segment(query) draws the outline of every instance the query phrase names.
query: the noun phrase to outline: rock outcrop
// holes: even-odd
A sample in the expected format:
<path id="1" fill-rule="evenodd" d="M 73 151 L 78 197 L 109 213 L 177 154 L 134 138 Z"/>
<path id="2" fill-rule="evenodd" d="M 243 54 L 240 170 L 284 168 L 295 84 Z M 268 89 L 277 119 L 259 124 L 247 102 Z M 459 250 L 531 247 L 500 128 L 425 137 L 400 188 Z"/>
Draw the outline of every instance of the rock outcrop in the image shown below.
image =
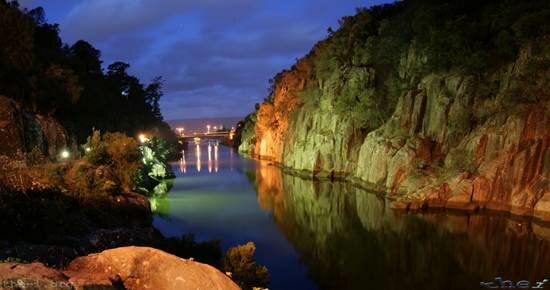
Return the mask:
<path id="1" fill-rule="evenodd" d="M 4 287 L 10 289 L 132 289 L 195 290 L 199 289 L 220 290 L 240 289 L 231 279 L 213 267 L 208 265 L 176 257 L 156 249 L 144 247 L 125 247 L 108 250 L 100 253 L 77 258 L 71 262 L 67 268 L 62 270 L 57 270 L 49 268 L 40 263 L 23 264 L 19 263 L 0 263 L 0 288 Z"/>
<path id="2" fill-rule="evenodd" d="M 378 119 L 364 125 L 355 115 L 337 110 L 338 91 L 328 88 L 311 73 L 323 47 L 319 45 L 291 69 L 279 76 L 269 100 L 260 105 L 255 115 L 245 124 L 240 151 L 258 158 L 271 160 L 300 175 L 334 179 L 345 178 L 370 189 L 385 192 L 393 207 L 411 210 L 431 207 L 467 210 L 488 209 L 509 211 L 517 215 L 533 216 L 544 221 L 550 221 L 550 95 L 544 82 L 550 73 L 547 50 L 550 45 L 550 38 L 541 38 L 537 45 L 525 44 L 515 61 L 496 70 L 487 77 L 491 85 L 489 89 L 474 76 L 455 72 L 437 73 L 418 73 L 423 59 L 414 53 L 414 47 L 401 57 L 397 87 L 404 87 L 411 83 L 416 84 L 399 93 L 392 115 L 379 126 L 370 128 Z M 309 81 L 309 88 L 315 87 L 316 96 L 305 98 Z M 365 80 L 374 75 L 372 71 L 364 70 Z M 533 67 L 537 67 L 539 73 L 533 73 Z"/>
<path id="3" fill-rule="evenodd" d="M 41 151 L 44 155 L 52 157 L 56 156 L 62 148 L 65 148 L 71 144 L 70 137 L 65 129 L 57 120 L 52 117 L 30 113 L 13 100 L 4 96 L 0 96 L 0 154 L 12 158 L 24 153 L 30 152 L 35 148 Z"/>

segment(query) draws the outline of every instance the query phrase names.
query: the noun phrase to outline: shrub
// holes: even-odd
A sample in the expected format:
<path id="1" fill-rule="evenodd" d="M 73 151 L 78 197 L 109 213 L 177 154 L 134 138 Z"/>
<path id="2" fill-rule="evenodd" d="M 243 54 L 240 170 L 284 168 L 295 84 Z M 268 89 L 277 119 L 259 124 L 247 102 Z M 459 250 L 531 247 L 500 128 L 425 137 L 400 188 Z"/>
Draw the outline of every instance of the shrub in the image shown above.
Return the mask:
<path id="1" fill-rule="evenodd" d="M 143 164 L 136 175 L 134 180 L 137 190 L 143 193 L 151 195 L 161 195 L 166 193 L 171 187 L 171 183 L 167 182 L 162 182 L 175 176 L 167 162 L 167 158 L 170 153 L 170 149 L 165 141 L 157 137 L 153 137 L 139 147 L 141 154 Z"/>
<path id="2" fill-rule="evenodd" d="M 34 166 L 39 165 L 44 163 L 48 160 L 47 158 L 39 147 L 35 146 L 31 151 L 25 154 L 25 158 L 27 166 Z"/>
<path id="3" fill-rule="evenodd" d="M 121 133 L 105 133 L 102 137 L 99 131 L 94 130 L 93 135 L 89 137 L 87 142 L 84 146 L 88 149 L 85 158 L 91 164 L 98 168 L 91 168 L 97 172 L 93 175 L 100 179 L 107 178 L 110 180 L 105 180 L 106 184 L 119 184 L 121 189 L 125 191 L 130 191 L 134 189 L 135 185 L 135 178 L 142 166 L 141 157 L 138 141 Z M 101 166 L 105 166 L 99 171 L 97 171 Z"/>
<path id="4" fill-rule="evenodd" d="M 224 271 L 231 273 L 232 278 L 244 289 L 251 289 L 254 287 L 267 287 L 270 281 L 268 270 L 265 266 L 259 265 L 253 258 L 256 247 L 253 242 L 249 242 L 246 244 L 231 248 L 227 252 L 224 257 L 222 262 Z"/>

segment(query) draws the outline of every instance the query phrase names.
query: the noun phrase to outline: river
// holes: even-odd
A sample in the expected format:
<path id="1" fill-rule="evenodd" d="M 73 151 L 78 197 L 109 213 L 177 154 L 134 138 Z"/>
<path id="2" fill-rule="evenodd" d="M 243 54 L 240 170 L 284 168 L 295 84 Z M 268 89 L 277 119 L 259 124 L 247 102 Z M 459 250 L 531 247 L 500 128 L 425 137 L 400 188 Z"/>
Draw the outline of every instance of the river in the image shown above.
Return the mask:
<path id="1" fill-rule="evenodd" d="M 177 176 L 168 196 L 152 199 L 155 227 L 168 236 L 180 236 L 192 232 L 198 241 L 220 239 L 224 249 L 253 240 L 257 247 L 256 260 L 269 268 L 271 279 L 270 289 L 438 289 L 480 289 L 480 282 L 491 282 L 497 276 L 515 281 L 526 280 L 532 284 L 550 276 L 550 228 L 502 214 L 468 214 L 442 211 L 419 214 L 410 214 L 394 211 L 386 207 L 383 198 L 347 183 L 305 180 L 285 173 L 266 162 L 246 159 L 224 146 L 208 148 L 206 143 L 197 148 L 190 145 L 184 161 L 171 164 Z"/>

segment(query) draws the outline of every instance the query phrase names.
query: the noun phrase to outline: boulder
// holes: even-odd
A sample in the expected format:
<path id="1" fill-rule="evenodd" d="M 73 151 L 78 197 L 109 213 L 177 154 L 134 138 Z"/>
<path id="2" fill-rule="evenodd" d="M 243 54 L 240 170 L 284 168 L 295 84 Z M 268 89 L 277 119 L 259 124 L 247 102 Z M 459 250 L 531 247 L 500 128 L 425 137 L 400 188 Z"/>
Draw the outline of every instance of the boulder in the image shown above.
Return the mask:
<path id="1" fill-rule="evenodd" d="M 230 278 L 211 266 L 193 261 L 183 259 L 153 248 L 143 247 L 121 247 L 77 258 L 71 262 L 67 268 L 63 270 L 52 269 L 41 263 L 0 263 L 0 289 L 44 289 L 48 290 L 71 289 L 114 289 L 131 289 L 196 290 L 222 290 L 240 289 Z"/>
<path id="2" fill-rule="evenodd" d="M 240 289 L 230 278 L 211 266 L 193 261 L 180 258 L 152 248 L 144 247 L 122 247 L 78 258 L 72 261 L 64 272 L 76 289 L 85 289 L 90 282 L 106 285 L 110 283 L 122 286 L 126 289 L 163 289 L 167 290 L 204 289 Z"/>

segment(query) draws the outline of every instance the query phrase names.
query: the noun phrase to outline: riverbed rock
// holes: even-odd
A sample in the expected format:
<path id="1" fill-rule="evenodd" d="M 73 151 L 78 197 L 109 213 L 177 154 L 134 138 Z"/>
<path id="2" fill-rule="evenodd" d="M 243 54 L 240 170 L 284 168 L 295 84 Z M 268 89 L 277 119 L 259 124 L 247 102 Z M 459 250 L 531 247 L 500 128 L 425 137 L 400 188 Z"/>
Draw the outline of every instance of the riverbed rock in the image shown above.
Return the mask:
<path id="1" fill-rule="evenodd" d="M 124 247 L 104 251 L 100 253 L 78 258 L 71 262 L 63 273 L 69 277 L 69 281 L 79 289 L 85 289 L 89 281 L 106 284 L 110 281 L 114 283 L 118 283 L 126 289 L 163 289 L 167 290 L 204 289 L 240 289 L 230 278 L 211 266 L 193 261 L 180 258 L 152 248 L 142 247 Z"/>

